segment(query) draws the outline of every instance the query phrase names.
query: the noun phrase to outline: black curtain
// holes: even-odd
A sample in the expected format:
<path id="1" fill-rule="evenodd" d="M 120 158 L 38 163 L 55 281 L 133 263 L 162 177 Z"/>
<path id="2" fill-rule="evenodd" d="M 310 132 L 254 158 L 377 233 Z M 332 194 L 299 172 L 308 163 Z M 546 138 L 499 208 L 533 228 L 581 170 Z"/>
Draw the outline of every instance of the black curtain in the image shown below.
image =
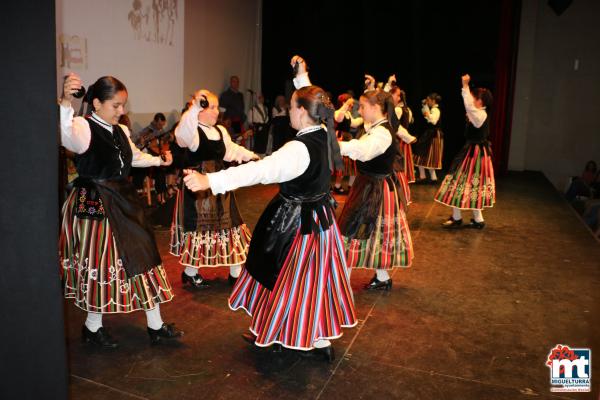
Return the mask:
<path id="1" fill-rule="evenodd" d="M 292 71 L 288 62 L 292 55 L 299 54 L 306 58 L 311 68 L 311 82 L 332 92 L 334 96 L 350 88 L 357 94 L 362 93 L 364 73 L 373 74 L 378 81 L 385 81 L 389 75 L 396 74 L 400 86 L 407 92 L 409 104 L 417 120 L 412 133 L 417 135 L 423 129 L 419 125 L 421 100 L 433 91 L 441 94 L 442 128 L 445 133 L 444 166 L 448 166 L 464 143 L 465 113 L 461 95 L 461 74 L 470 73 L 474 85 L 496 90 L 497 57 L 502 29 L 504 37 L 508 28 L 500 25 L 506 12 L 520 7 L 519 3 L 506 0 L 487 2 L 473 0 L 451 1 L 432 0 L 425 2 L 418 0 L 391 1 L 387 0 L 360 0 L 354 3 L 327 2 L 314 0 L 304 0 L 301 5 L 272 0 L 263 0 L 263 69 L 262 74 L 263 90 L 267 99 L 285 93 L 285 82 L 290 79 Z"/>
<path id="2" fill-rule="evenodd" d="M 516 75 L 516 68 L 520 20 L 521 0 L 502 0 L 502 4 L 499 25 L 499 36 L 497 49 L 495 82 L 494 103 L 490 127 L 494 166 L 495 171 L 497 175 L 505 174 L 508 168 L 510 141 L 512 122 L 514 90 Z"/>
<path id="3" fill-rule="evenodd" d="M 0 21 L 2 32 L 2 69 L 0 111 L 2 146 L 0 177 L 2 188 L 0 199 L 0 252 L 1 256 L 0 283 L 0 355 L 0 399 L 59 399 L 67 397 L 67 376 L 62 299 L 57 255 L 58 209 L 58 112 L 56 89 L 55 2 L 4 1 Z"/>

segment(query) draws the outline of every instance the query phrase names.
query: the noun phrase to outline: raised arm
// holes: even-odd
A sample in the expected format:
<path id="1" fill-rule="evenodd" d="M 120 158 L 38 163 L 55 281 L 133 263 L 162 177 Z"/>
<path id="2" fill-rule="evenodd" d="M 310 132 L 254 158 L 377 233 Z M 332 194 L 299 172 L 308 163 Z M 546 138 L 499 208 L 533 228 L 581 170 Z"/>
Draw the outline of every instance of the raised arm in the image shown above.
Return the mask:
<path id="1" fill-rule="evenodd" d="M 462 95 L 467 117 L 472 124 L 477 128 L 481 127 L 487 118 L 487 114 L 486 110 L 481 108 L 477 108 L 474 104 L 474 99 L 471 92 L 469 86 L 470 78 L 471 77 L 467 74 L 461 77 L 462 83 L 461 95 Z"/>

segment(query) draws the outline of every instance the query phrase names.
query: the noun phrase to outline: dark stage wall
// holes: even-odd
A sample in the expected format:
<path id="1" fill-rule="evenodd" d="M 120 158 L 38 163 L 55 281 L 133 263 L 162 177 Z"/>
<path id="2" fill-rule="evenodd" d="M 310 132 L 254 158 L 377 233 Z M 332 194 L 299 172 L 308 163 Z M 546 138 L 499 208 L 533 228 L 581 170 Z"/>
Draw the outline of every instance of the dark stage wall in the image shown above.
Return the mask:
<path id="1" fill-rule="evenodd" d="M 386 81 L 388 76 L 395 72 L 399 85 L 407 91 L 409 105 L 420 121 L 420 100 L 433 91 L 441 93 L 442 127 L 446 133 L 445 162 L 446 167 L 464 142 L 463 134 L 465 117 L 460 91 L 462 74 L 469 73 L 475 85 L 488 87 L 495 93 L 496 58 L 500 29 L 501 7 L 507 3 L 517 6 L 519 2 L 503 1 L 484 2 L 478 1 L 398 1 L 364 0 L 354 3 L 307 0 L 301 6 L 273 0 L 263 0 L 263 89 L 269 99 L 284 92 L 284 82 L 292 76 L 288 61 L 292 55 L 298 53 L 306 58 L 311 69 L 311 81 L 336 95 L 350 88 L 357 93 L 362 92 L 364 73 L 373 74 L 378 81 Z M 417 125 L 413 129 L 417 134 L 421 128 Z"/>
<path id="2" fill-rule="evenodd" d="M 2 69 L 0 114 L 3 150 L 2 155 L 0 207 L 0 252 L 1 256 L 0 283 L 0 399 L 59 399 L 67 397 L 67 381 L 63 313 L 57 252 L 58 212 L 58 185 L 57 170 L 58 142 L 57 138 L 58 110 L 56 98 L 55 51 L 55 1 L 36 2 L 5 2 L 0 19 L 2 28 Z"/>

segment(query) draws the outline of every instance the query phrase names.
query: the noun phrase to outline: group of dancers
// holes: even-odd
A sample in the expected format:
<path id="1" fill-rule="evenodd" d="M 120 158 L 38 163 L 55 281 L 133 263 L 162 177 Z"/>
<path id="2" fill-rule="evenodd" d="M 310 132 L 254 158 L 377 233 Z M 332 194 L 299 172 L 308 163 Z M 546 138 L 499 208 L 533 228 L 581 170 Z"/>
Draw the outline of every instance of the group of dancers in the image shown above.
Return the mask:
<path id="1" fill-rule="evenodd" d="M 233 287 L 228 302 L 232 310 L 243 309 L 251 318 L 249 332 L 241 336 L 250 343 L 280 352 L 282 347 L 313 354 L 332 362 L 335 355 L 330 341 L 342 336 L 342 328 L 355 327 L 357 320 L 350 280 L 352 268 L 371 268 L 375 273 L 365 289 L 391 290 L 390 269 L 410 267 L 415 254 L 406 215 L 410 199 L 409 183 L 415 179 L 411 145 L 416 144 L 414 162 L 421 174 L 441 168 L 442 133 L 439 129 L 439 96 L 430 96 L 423 106 L 423 115 L 432 126 L 423 138 L 412 136 L 407 129 L 412 118 L 404 93 L 391 78 L 385 88 L 374 88 L 374 78 L 367 76 L 367 88 L 359 99 L 359 119 L 351 116 L 352 98 L 340 98 L 337 111 L 323 89 L 310 83 L 305 60 L 295 55 L 290 62 L 296 73 L 290 107 L 290 124 L 297 132 L 296 137 L 264 159 L 232 141 L 226 129 L 217 124 L 219 105 L 217 96 L 205 89 L 197 91 L 174 133 L 178 145 L 185 148 L 183 182 L 177 196 L 171 232 L 170 250 L 182 266 L 182 283 L 198 290 L 211 285 L 198 273 L 201 267 L 229 267 L 229 280 Z M 169 152 L 158 158 L 139 151 L 131 142 L 128 128 L 117 123 L 127 101 L 127 88 L 113 76 L 102 77 L 89 87 L 83 100 L 89 105 L 84 117 L 75 117 L 71 102 L 84 83 L 73 72 L 66 77 L 60 102 L 61 144 L 76 154 L 75 162 L 79 176 L 64 205 L 60 239 L 60 256 L 64 293 L 88 314 L 82 330 L 82 341 L 106 348 L 115 348 L 119 344 L 103 327 L 102 315 L 143 310 L 147 317 L 147 330 L 152 344 L 180 338 L 184 333 L 173 324 L 163 322 L 159 304 L 173 300 L 173 291 L 159 254 L 151 226 L 147 222 L 140 199 L 127 178 L 131 167 L 168 166 L 174 161 Z M 470 89 L 468 75 L 462 77 L 462 94 L 467 114 L 466 144 L 443 181 L 434 199 L 453 208 L 453 214 L 442 226 L 455 229 L 463 224 L 460 210 L 474 210 L 473 227 L 483 228 L 482 208 L 494 205 L 495 191 L 491 154 L 487 140 L 489 133 L 488 113 L 492 97 L 487 89 Z M 280 192 L 267 204 L 252 233 L 244 223 L 233 191 L 241 187 L 278 182 Z M 330 193 L 331 176 L 354 175 L 347 201 L 338 219 L 335 215 L 335 203 Z M 359 128 L 357 139 L 335 132 Z M 227 168 L 225 162 L 234 162 L 240 165 Z"/>

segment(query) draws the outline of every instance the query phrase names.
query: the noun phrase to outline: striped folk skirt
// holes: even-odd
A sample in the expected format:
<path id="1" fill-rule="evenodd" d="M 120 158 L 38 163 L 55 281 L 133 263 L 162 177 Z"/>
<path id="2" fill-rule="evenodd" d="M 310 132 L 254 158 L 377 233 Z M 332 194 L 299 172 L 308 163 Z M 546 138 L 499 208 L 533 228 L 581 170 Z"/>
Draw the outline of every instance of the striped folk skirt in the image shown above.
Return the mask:
<path id="1" fill-rule="evenodd" d="M 408 183 L 412 183 L 415 182 L 414 162 L 413 158 L 412 145 L 401 140 L 400 141 L 400 151 L 403 156 L 404 168 L 404 173 L 407 179 Z"/>
<path id="2" fill-rule="evenodd" d="M 99 313 L 127 313 L 138 310 L 149 310 L 155 308 L 157 304 L 170 301 L 174 295 L 164 269 L 160 264 L 138 275 L 128 277 L 119 254 L 119 246 L 114 237 L 108 219 L 85 219 L 76 217 L 77 191 L 73 190 L 63 206 L 63 216 L 59 244 L 59 254 L 62 267 L 62 277 L 65 298 L 74 298 L 75 305 L 85 311 Z"/>
<path id="3" fill-rule="evenodd" d="M 488 207 L 493 207 L 495 200 L 495 183 L 493 165 L 490 151 L 487 146 L 480 144 L 467 144 L 454 161 L 449 173 L 445 177 L 435 197 L 435 201 L 439 202 L 448 206 L 465 210 L 482 209 Z"/>
<path id="4" fill-rule="evenodd" d="M 433 135 L 429 144 L 425 152 L 421 153 L 414 152 L 414 165 L 426 168 L 435 169 L 442 169 L 443 141 L 443 137 L 441 132 L 438 128 Z"/>
<path id="5" fill-rule="evenodd" d="M 337 224 L 333 221 L 328 230 L 302 235 L 299 228 L 272 290 L 268 290 L 251 276 L 244 267 L 234 287 L 228 303 L 232 310 L 244 309 L 252 318 L 250 329 L 257 337 L 256 345 L 264 347 L 277 343 L 287 348 L 301 350 L 310 350 L 314 348 L 314 343 L 321 339 L 336 339 L 342 335 L 342 328 L 355 326 L 357 322 L 349 276 L 345 261 L 343 244 Z M 318 224 L 316 213 L 312 214 Z"/>
<path id="6" fill-rule="evenodd" d="M 182 219 L 183 198 L 182 191 L 178 189 L 173 215 L 171 229 L 170 252 L 173 256 L 178 256 L 181 265 L 194 268 L 239 265 L 246 263 L 247 253 L 251 238 L 251 232 L 245 224 L 229 228 L 216 230 L 209 230 L 185 231 Z"/>
<path id="7" fill-rule="evenodd" d="M 381 190 L 370 184 L 365 184 L 365 179 L 372 179 L 360 174 L 353 187 L 340 219 L 345 247 L 348 267 L 355 268 L 382 269 L 391 269 L 395 267 L 409 267 L 414 256 L 412 240 L 407 219 L 402 204 L 403 193 L 397 180 L 388 178 L 380 179 L 378 184 L 382 186 Z M 354 226 L 355 232 L 346 232 L 344 226 Z M 369 217 L 370 213 L 376 213 Z"/>

